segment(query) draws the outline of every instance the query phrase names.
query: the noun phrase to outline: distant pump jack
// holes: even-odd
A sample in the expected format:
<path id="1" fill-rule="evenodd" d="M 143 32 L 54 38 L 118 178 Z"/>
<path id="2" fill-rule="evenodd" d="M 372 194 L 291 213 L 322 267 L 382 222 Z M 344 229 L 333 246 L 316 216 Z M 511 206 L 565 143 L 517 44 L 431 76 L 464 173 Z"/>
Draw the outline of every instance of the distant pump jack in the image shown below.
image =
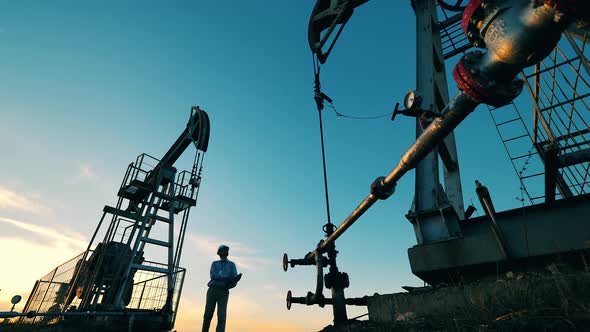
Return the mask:
<path id="1" fill-rule="evenodd" d="M 207 113 L 195 105 L 191 110 L 189 120 L 185 129 L 160 160 L 143 153 L 128 167 L 117 193 L 118 198 L 116 206 L 104 206 L 102 216 L 85 252 L 58 267 L 36 283 L 26 304 L 20 323 L 52 324 L 67 316 L 104 317 L 91 322 L 107 324 L 111 328 L 119 326 L 126 331 L 168 331 L 173 327 L 184 281 L 185 269 L 179 266 L 191 207 L 195 206 L 202 180 L 202 168 L 209 141 L 210 125 Z M 192 169 L 178 173 L 174 165 L 190 145 L 194 145 L 196 150 Z M 103 228 L 103 222 L 110 218 L 110 222 Z M 96 243 L 99 236 L 103 237 L 101 241 Z M 92 330 L 93 325 L 89 324 L 88 329 Z"/>

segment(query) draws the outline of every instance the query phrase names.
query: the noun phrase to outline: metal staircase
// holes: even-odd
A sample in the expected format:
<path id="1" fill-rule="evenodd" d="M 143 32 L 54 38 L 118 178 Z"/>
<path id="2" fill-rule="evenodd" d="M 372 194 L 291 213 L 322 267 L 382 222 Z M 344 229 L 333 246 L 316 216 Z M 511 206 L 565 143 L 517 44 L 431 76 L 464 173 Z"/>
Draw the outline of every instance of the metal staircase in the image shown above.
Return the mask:
<path id="1" fill-rule="evenodd" d="M 588 47 L 588 32 L 574 29 L 565 33 L 562 40 L 550 56 L 532 68 L 521 74 L 531 98 L 525 101 L 521 100 L 499 109 L 488 107 L 492 120 L 521 184 L 521 188 L 530 205 L 583 194 L 590 191 L 590 163 L 588 162 L 590 153 L 590 83 L 590 68 L 588 58 L 590 51 Z M 520 109 L 524 107 L 532 109 L 531 121 L 524 121 Z M 504 119 L 498 120 L 497 113 L 502 112 Z"/>

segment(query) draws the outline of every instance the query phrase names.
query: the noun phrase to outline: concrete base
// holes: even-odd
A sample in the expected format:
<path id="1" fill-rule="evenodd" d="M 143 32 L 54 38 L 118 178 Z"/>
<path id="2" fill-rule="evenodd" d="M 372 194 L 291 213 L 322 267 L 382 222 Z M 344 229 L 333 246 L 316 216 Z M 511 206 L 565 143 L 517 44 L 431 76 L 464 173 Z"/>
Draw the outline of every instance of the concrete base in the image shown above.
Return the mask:
<path id="1" fill-rule="evenodd" d="M 570 274 L 562 273 L 568 268 L 560 264 L 552 264 L 547 267 L 546 273 L 517 274 L 510 272 L 501 279 L 464 285 L 450 286 L 404 293 L 372 296 L 368 298 L 369 321 L 352 323 L 338 329 L 331 327 L 322 330 L 327 332 L 392 331 L 578 331 L 590 329 L 590 272 Z"/>

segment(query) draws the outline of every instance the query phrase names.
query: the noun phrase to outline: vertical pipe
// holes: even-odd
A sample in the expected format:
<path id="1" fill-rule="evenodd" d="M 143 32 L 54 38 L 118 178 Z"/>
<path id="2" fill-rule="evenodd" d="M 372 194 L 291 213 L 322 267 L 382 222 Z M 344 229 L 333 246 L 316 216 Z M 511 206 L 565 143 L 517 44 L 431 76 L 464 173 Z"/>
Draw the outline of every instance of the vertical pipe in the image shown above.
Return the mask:
<path id="1" fill-rule="evenodd" d="M 346 301 L 344 291 L 345 290 L 341 288 L 337 288 L 333 287 L 331 290 L 332 296 L 332 305 L 333 309 L 334 321 L 335 326 L 342 324 L 348 320 L 346 310 Z"/>

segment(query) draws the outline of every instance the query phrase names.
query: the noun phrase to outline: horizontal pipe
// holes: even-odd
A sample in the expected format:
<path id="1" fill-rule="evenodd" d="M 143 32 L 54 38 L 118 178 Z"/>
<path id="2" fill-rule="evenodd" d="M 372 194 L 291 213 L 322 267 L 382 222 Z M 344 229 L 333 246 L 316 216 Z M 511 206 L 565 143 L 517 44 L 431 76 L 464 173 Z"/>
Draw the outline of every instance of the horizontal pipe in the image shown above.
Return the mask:
<path id="1" fill-rule="evenodd" d="M 366 297 L 363 297 L 359 298 L 349 298 L 345 299 L 346 305 L 365 306 L 367 306 L 367 299 Z M 306 297 L 293 297 L 290 299 L 291 303 L 300 304 L 304 304 L 308 305 L 318 304 L 317 302 L 310 303 L 308 304 L 307 301 Z M 333 305 L 333 301 L 334 302 L 332 298 L 323 298 L 323 303 L 327 305 Z"/>
<path id="2" fill-rule="evenodd" d="M 436 118 L 423 132 L 417 139 L 415 143 L 410 147 L 402 157 L 398 165 L 384 178 L 382 183 L 384 191 L 393 191 L 398 180 L 409 171 L 417 166 L 420 161 L 429 153 L 467 117 L 475 108 L 479 104 L 466 94 L 460 91 L 447 106 L 442 112 L 441 116 Z M 322 244 L 318 249 L 323 252 L 351 226 L 377 201 L 377 197 L 370 193 L 360 204 Z M 310 260 L 314 259 L 317 251 L 312 251 L 306 255 L 305 259 Z"/>

